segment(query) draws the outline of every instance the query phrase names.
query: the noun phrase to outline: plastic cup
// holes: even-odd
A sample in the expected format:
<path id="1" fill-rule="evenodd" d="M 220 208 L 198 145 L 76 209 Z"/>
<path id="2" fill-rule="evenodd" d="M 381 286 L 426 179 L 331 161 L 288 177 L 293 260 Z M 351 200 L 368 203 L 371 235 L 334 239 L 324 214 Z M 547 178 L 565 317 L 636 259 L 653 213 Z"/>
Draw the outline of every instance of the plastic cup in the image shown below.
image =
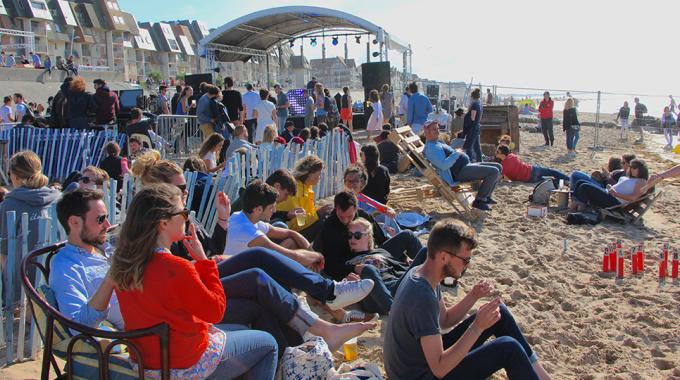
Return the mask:
<path id="1" fill-rule="evenodd" d="M 357 359 L 358 355 L 358 342 L 356 337 L 351 339 L 344 343 L 343 347 L 344 349 L 345 360 L 348 361 L 353 361 Z"/>
<path id="2" fill-rule="evenodd" d="M 296 210 L 295 214 L 297 223 L 298 226 L 301 227 L 305 225 L 306 223 L 306 212 L 303 210 Z"/>

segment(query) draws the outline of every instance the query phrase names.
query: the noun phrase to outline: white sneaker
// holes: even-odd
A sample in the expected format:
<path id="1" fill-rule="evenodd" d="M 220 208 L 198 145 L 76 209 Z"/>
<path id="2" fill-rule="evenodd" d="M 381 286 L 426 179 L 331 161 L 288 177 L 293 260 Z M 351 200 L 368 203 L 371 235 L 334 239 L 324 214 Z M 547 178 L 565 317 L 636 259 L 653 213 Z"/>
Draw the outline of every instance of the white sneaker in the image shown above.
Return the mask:
<path id="1" fill-rule="evenodd" d="M 364 279 L 357 281 L 351 281 L 335 282 L 335 288 L 334 293 L 335 299 L 331 301 L 327 301 L 326 304 L 331 310 L 338 310 L 355 303 L 366 297 L 371 291 L 374 285 L 373 281 L 369 279 Z"/>
<path id="2" fill-rule="evenodd" d="M 373 313 L 369 314 L 359 310 L 349 310 L 344 313 L 343 320 L 339 323 L 344 323 L 367 322 L 371 322 L 376 321 L 379 317 L 379 313 Z"/>

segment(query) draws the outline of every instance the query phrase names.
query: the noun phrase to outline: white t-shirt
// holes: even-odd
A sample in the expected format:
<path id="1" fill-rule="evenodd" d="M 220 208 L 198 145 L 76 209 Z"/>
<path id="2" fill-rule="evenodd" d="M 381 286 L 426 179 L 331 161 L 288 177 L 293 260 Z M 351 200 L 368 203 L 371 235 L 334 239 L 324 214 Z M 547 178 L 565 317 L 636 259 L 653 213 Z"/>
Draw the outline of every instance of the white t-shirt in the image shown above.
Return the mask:
<path id="1" fill-rule="evenodd" d="M 224 253 L 226 255 L 234 255 L 250 248 L 248 244 L 255 239 L 262 236 L 266 236 L 270 228 L 270 224 L 261 221 L 254 224 L 249 220 L 243 210 L 232 214 L 229 219 L 229 226 Z"/>
<path id="2" fill-rule="evenodd" d="M 366 130 L 381 130 L 383 125 L 383 114 L 382 105 L 380 101 L 372 103 L 373 111 L 367 123 Z"/>
<path id="3" fill-rule="evenodd" d="M 274 120 L 272 118 L 272 113 L 275 109 L 275 105 L 271 102 L 266 100 L 262 100 L 254 107 L 258 114 L 257 121 L 257 127 L 254 139 L 255 142 L 262 141 L 265 127 L 269 125 L 274 124 Z"/>
<path id="4" fill-rule="evenodd" d="M 211 152 L 209 152 L 202 157 L 202 159 L 209 162 L 208 166 L 208 170 L 212 170 L 213 169 L 217 166 L 215 154 L 212 150 Z"/>
<path id="5" fill-rule="evenodd" d="M 0 121 L 4 123 L 9 123 L 11 122 L 9 118 L 12 114 L 12 109 L 11 107 L 7 105 L 3 105 L 0 109 Z"/>
<path id="6" fill-rule="evenodd" d="M 242 97 L 243 104 L 246 109 L 246 115 L 245 119 L 248 120 L 253 119 L 253 111 L 255 107 L 261 100 L 258 93 L 251 91 L 247 91 Z"/>

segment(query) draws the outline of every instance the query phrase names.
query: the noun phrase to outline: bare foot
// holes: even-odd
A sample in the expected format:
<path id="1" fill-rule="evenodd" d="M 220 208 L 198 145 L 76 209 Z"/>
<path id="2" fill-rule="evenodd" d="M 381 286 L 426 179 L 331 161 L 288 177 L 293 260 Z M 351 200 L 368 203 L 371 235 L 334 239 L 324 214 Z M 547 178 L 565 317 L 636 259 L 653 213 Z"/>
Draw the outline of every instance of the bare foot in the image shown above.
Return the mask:
<path id="1" fill-rule="evenodd" d="M 338 325 L 329 325 L 323 327 L 323 332 L 317 335 L 323 337 L 332 352 L 333 352 L 340 348 L 347 340 L 362 334 L 366 331 L 377 326 L 375 322 L 362 322 L 360 323 L 354 323 Z M 312 331 L 314 326 L 311 327 L 309 332 L 315 333 Z"/>

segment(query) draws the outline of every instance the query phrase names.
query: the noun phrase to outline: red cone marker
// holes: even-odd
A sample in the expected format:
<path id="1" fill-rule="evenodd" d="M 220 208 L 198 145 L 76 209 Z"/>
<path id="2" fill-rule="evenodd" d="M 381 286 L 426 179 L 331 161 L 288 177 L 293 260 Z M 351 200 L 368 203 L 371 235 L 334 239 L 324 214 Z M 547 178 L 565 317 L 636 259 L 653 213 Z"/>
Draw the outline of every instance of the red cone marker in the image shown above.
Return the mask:
<path id="1" fill-rule="evenodd" d="M 679 273 L 678 274 L 679 270 L 680 262 L 679 253 L 677 249 L 674 249 L 673 252 L 672 268 L 671 273 L 671 277 L 675 283 L 677 281 Z"/>
<path id="2" fill-rule="evenodd" d="M 619 248 L 617 255 L 618 262 L 617 267 L 617 279 L 622 280 L 624 277 L 624 255 L 623 251 Z"/>
<path id="3" fill-rule="evenodd" d="M 604 253 L 602 263 L 602 269 L 603 273 L 608 273 L 609 271 L 609 247 L 606 247 L 604 251 Z"/>
<path id="4" fill-rule="evenodd" d="M 631 265 L 631 269 L 632 275 L 637 275 L 638 273 L 638 261 L 637 259 L 636 246 L 632 247 L 630 251 Z"/>

